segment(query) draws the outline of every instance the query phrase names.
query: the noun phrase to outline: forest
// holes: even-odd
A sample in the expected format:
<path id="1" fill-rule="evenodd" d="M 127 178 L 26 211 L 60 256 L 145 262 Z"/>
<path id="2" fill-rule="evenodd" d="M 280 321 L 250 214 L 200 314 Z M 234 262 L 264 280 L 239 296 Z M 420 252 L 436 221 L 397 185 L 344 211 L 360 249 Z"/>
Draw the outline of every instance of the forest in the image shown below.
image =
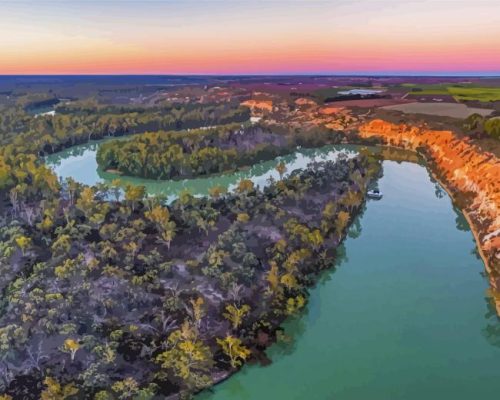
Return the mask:
<path id="1" fill-rule="evenodd" d="M 244 166 L 249 166 L 261 161 L 273 159 L 277 156 L 292 151 L 294 147 L 294 142 L 291 137 L 274 133 L 268 129 L 257 126 L 244 127 L 234 124 L 232 125 L 223 125 L 213 128 L 188 131 L 153 132 L 135 136 L 128 140 L 115 140 L 102 144 L 99 148 L 97 155 L 97 161 L 102 170 L 112 170 L 126 175 L 146 178 L 159 179 L 190 178 L 195 176 L 226 172 Z"/>
<path id="2" fill-rule="evenodd" d="M 15 106 L 6 106 L 0 107 L 0 131 L 2 135 L 0 139 L 2 146 L 14 146 L 26 153 L 46 154 L 55 152 L 64 148 L 109 136 L 120 136 L 149 131 L 190 129 L 230 123 L 242 123 L 248 120 L 250 116 L 249 108 L 240 107 L 238 103 L 210 104 L 178 104 L 159 107 L 125 107 L 92 105 L 86 102 L 80 105 L 76 104 L 64 104 L 57 106 L 55 115 L 31 115 L 25 111 L 23 107 Z"/>
<path id="3" fill-rule="evenodd" d="M 123 108 L 105 107 L 104 111 L 114 110 L 115 114 L 97 112 L 93 114 L 86 110 L 89 106 L 85 103 L 84 111 L 71 114 L 57 113 L 53 116 L 34 116 L 29 114 L 21 107 L 4 106 L 0 108 L 0 190 L 15 187 L 20 191 L 37 191 L 27 186 L 40 184 L 50 188 L 55 178 L 40 161 L 40 157 L 74 145 L 109 136 L 120 136 L 143 132 L 160 126 L 165 129 L 180 129 L 184 127 L 200 127 L 215 124 L 227 124 L 231 122 L 243 122 L 249 119 L 249 109 L 234 104 L 174 106 L 169 113 L 161 109 L 157 110 L 144 107 L 141 112 L 130 113 Z M 52 181 L 48 185 L 45 180 Z M 102 109 L 96 107 L 96 112 Z M 28 178 L 30 175 L 37 178 Z"/>
<path id="4" fill-rule="evenodd" d="M 299 313 L 307 303 L 308 287 L 314 283 L 318 272 L 330 266 L 337 250 L 355 216 L 362 210 L 366 188 L 380 174 L 380 162 L 367 153 L 353 158 L 317 163 L 284 177 L 284 165 L 278 165 L 281 179 L 260 190 L 249 180 L 241 180 L 233 194 L 220 187 L 211 188 L 210 197 L 196 198 L 186 191 L 168 207 L 160 198 L 147 196 L 143 186 L 128 186 L 122 197 L 119 182 L 88 187 L 69 179 L 61 183 L 40 157 L 48 150 L 41 137 L 53 137 L 55 149 L 95 137 L 83 128 L 77 138 L 72 130 L 56 131 L 58 113 L 50 123 L 48 117 L 23 117 L 20 121 L 33 129 L 25 132 L 2 131 L 2 147 L 0 151 L 0 263 L 2 299 L 0 305 L 0 392 L 3 399 L 147 399 L 178 394 L 185 399 L 238 370 L 246 361 L 265 361 L 265 348 L 282 336 L 279 326 L 286 317 Z M 313 140 L 299 134 L 290 137 L 258 127 L 240 128 L 233 124 L 222 128 L 177 132 L 154 132 L 134 137 L 130 143 L 156 145 L 155 152 L 173 146 L 186 146 L 187 153 L 196 153 L 216 141 L 220 150 L 248 149 L 249 154 L 270 141 L 279 149 Z M 60 114 L 69 121 L 88 121 L 82 112 L 81 116 Z M 18 126 L 4 116 L 2 128 Z"/>

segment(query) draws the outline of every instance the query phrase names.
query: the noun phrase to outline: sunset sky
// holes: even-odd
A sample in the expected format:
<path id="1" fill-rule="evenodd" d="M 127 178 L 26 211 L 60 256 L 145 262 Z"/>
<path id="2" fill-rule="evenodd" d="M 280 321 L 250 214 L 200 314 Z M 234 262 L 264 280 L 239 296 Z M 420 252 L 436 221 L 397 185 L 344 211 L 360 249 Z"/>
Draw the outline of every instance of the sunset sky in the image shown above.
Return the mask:
<path id="1" fill-rule="evenodd" d="M 102 0 L 98 1 L 0 1 L 0 74 L 284 74 L 307 73 L 500 73 L 500 0 L 411 0 L 251 1 L 159 1 Z"/>

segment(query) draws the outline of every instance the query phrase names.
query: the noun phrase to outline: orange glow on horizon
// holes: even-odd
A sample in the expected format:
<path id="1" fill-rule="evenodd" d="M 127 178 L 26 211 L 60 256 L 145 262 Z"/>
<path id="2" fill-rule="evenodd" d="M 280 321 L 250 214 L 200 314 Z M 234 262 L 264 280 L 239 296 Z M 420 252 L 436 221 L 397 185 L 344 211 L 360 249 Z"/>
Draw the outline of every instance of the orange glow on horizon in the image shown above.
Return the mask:
<path id="1" fill-rule="evenodd" d="M 362 0 L 354 4 L 311 3 L 308 8 L 301 2 L 245 5 L 229 8 L 222 3 L 198 2 L 160 4 L 147 2 L 118 7 L 116 2 L 102 2 L 91 6 L 71 1 L 73 8 L 51 3 L 33 12 L 43 1 L 35 3 L 29 8 L 13 5 L 2 6 L 5 12 L 0 18 L 0 74 L 213 74 L 382 72 L 391 71 L 408 72 L 425 71 L 500 72 L 500 25 L 491 16 L 500 11 L 500 4 L 487 6 L 470 1 L 459 1 L 464 9 L 443 7 L 430 10 L 423 0 L 418 4 L 380 0 L 372 2 Z M 463 21 L 470 20 L 472 12 L 485 21 L 479 28 Z"/>

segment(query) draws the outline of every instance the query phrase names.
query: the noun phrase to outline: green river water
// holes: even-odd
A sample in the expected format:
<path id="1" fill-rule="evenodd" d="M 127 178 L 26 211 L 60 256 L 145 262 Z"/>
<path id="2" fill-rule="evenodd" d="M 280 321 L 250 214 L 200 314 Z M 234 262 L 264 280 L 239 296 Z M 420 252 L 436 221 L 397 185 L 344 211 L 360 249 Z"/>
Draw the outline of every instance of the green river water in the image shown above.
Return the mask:
<path id="1" fill-rule="evenodd" d="M 383 161 L 383 175 L 378 184 L 385 197 L 379 201 L 368 201 L 365 210 L 351 230 L 335 269 L 325 272 L 311 292 L 309 304 L 303 314 L 286 322 L 284 328 L 291 341 L 274 345 L 267 351 L 273 362 L 268 366 L 248 365 L 224 382 L 197 396 L 199 400 L 259 399 L 361 400 L 418 399 L 500 399 L 500 324 L 486 296 L 487 282 L 484 276 L 484 265 L 476 254 L 473 237 L 463 216 L 453 206 L 449 197 L 431 178 L 423 165 L 406 162 Z M 278 177 L 274 167 L 278 161 L 273 160 L 234 174 L 185 181 L 163 182 L 121 178 L 129 183 L 144 184 L 149 193 L 164 193 L 172 200 L 180 190 L 187 188 L 197 195 L 206 194 L 209 187 L 220 184 L 231 187 L 243 177 L 252 179 L 262 186 L 270 176 Z M 98 141 L 73 148 L 48 157 L 47 162 L 62 178 L 70 176 L 87 185 L 117 177 L 98 170 L 95 160 Z M 356 146 L 331 146 L 314 150 L 302 150 L 282 158 L 288 165 L 288 170 L 303 167 L 312 159 L 333 158 L 342 150 L 351 155 Z"/>

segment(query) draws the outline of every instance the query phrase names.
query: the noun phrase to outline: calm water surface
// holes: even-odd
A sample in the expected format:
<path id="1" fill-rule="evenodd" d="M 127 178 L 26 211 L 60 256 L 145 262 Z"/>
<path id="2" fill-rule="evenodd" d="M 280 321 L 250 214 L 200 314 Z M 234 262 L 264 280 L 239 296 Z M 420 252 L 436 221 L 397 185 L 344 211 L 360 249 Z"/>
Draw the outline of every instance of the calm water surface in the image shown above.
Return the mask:
<path id="1" fill-rule="evenodd" d="M 256 185 L 262 186 L 267 184 L 269 178 L 279 179 L 279 174 L 275 169 L 276 165 L 282 160 L 287 164 L 288 172 L 300 168 L 304 168 L 309 162 L 336 158 L 341 153 L 350 156 L 355 155 L 356 146 L 326 146 L 320 149 L 301 149 L 292 154 L 272 160 L 259 163 L 249 168 L 240 171 L 200 178 L 179 180 L 163 181 L 122 176 L 104 171 L 99 168 L 96 161 L 96 154 L 99 145 L 111 139 L 104 139 L 73 147 L 48 156 L 45 161 L 60 177 L 65 178 L 71 177 L 77 181 L 85 184 L 92 185 L 98 182 L 110 182 L 114 179 L 120 179 L 123 185 L 129 184 L 144 185 L 149 194 L 164 194 L 172 201 L 183 190 L 188 190 L 195 195 L 207 195 L 209 188 L 219 184 L 232 190 L 241 179 L 252 179 Z"/>
<path id="2" fill-rule="evenodd" d="M 473 238 L 462 215 L 454 209 L 448 195 L 431 180 L 425 167 L 417 164 L 385 161 L 379 186 L 385 197 L 379 201 L 368 201 L 365 212 L 353 226 L 336 269 L 323 274 L 316 288 L 312 289 L 307 310 L 300 316 L 285 323 L 285 331 L 293 339 L 287 344 L 281 343 L 271 347 L 268 352 L 273 362 L 268 366 L 250 365 L 213 389 L 198 396 L 198 400 L 266 399 L 355 400 L 492 399 L 500 397 L 500 324 L 486 297 L 487 282 L 483 275 L 484 266 L 475 254 Z M 247 171 L 212 178 L 168 183 L 142 180 L 129 180 L 146 185 L 150 193 L 164 192 L 172 197 L 182 188 L 186 187 L 201 195 L 214 184 L 234 185 L 241 177 L 252 177 L 262 185 L 270 175 L 275 175 L 276 160 L 255 166 Z M 99 171 L 95 163 L 95 143 L 49 157 L 48 162 L 63 177 L 72 176 L 77 180 L 89 184 L 115 177 Z M 285 158 L 290 170 L 306 165 L 311 158 L 333 157 L 339 152 L 331 147 L 320 150 L 305 150 Z"/>

